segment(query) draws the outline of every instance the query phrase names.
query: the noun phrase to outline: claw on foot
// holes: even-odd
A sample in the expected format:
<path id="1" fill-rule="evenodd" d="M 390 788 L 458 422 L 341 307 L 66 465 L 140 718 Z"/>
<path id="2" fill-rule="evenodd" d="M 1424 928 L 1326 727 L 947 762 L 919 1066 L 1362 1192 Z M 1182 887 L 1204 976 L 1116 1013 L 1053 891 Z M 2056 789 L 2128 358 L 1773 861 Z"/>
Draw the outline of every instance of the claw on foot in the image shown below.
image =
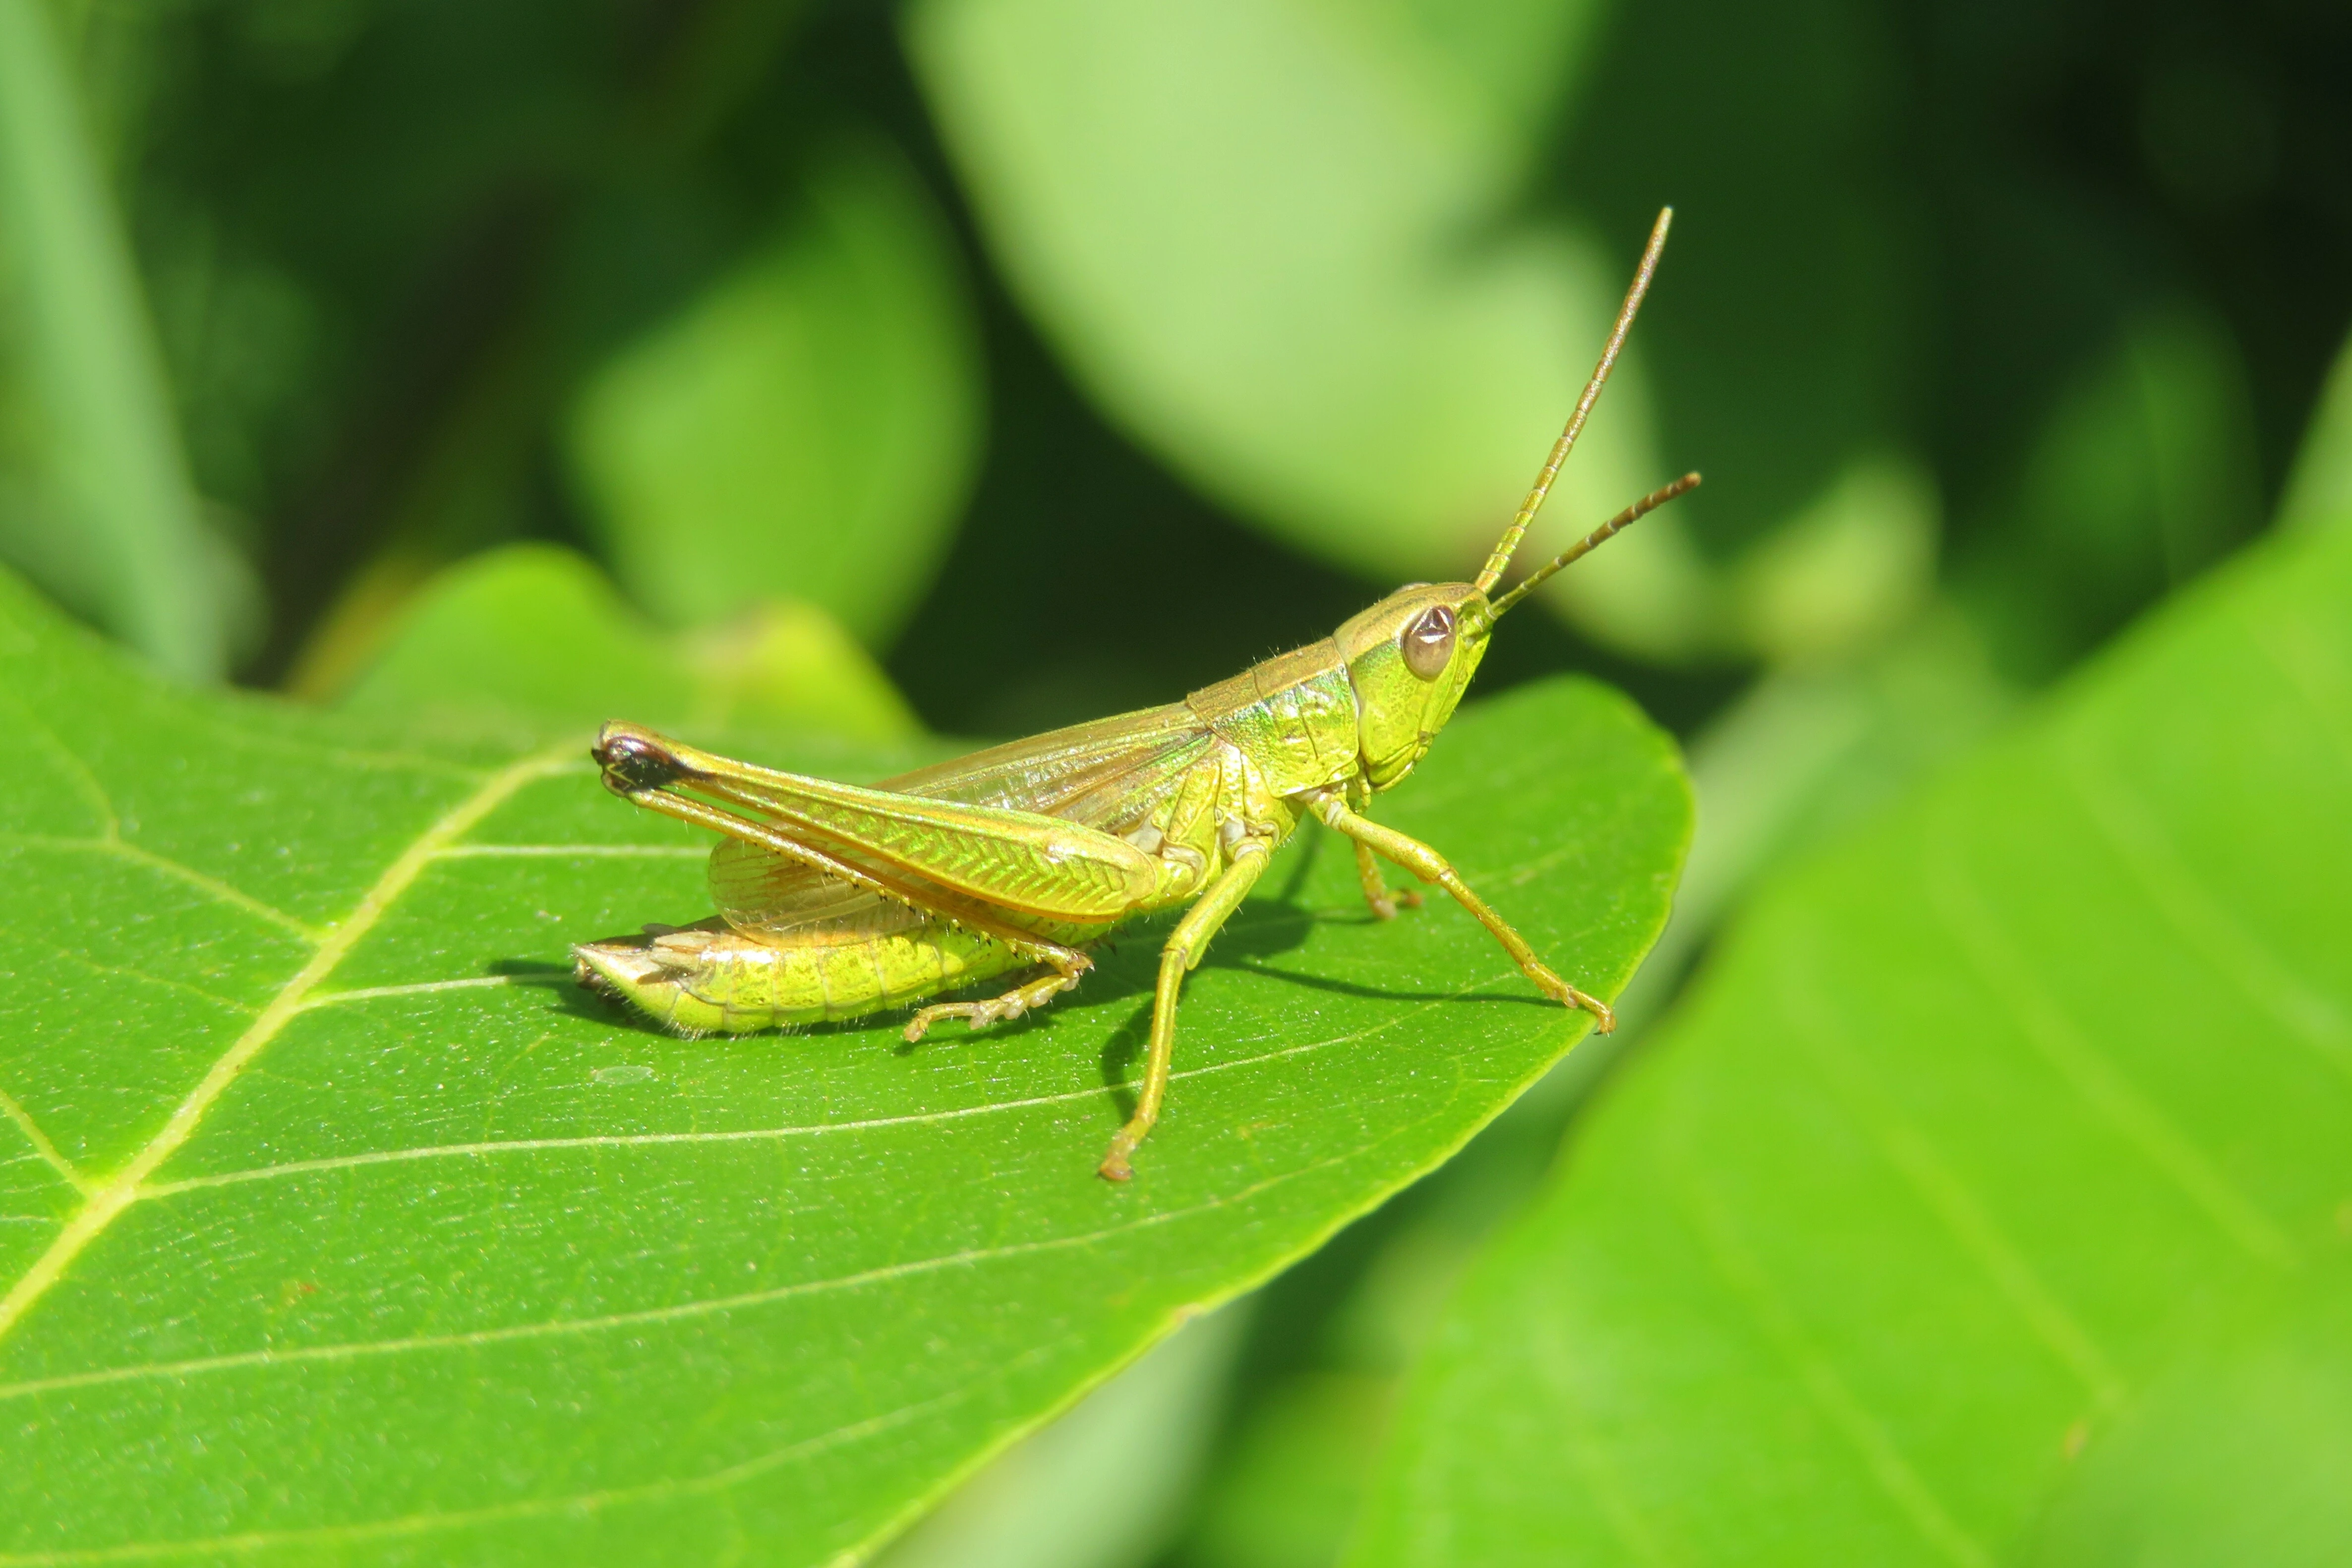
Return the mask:
<path id="1" fill-rule="evenodd" d="M 1595 1032 L 1602 1034 L 1612 1033 L 1617 1024 L 1613 1012 L 1606 1004 L 1566 981 L 1548 968 L 1528 972 L 1540 988 L 1565 1006 L 1583 1010 L 1593 1017 Z"/>
<path id="2" fill-rule="evenodd" d="M 959 1017 L 966 1019 L 968 1030 L 976 1031 L 1003 1019 L 1019 1018 L 1027 1010 L 1021 1004 L 999 998 L 982 1002 L 939 1004 L 922 1009 L 909 1020 L 903 1036 L 909 1044 L 920 1040 L 931 1024 L 943 1018 Z"/>

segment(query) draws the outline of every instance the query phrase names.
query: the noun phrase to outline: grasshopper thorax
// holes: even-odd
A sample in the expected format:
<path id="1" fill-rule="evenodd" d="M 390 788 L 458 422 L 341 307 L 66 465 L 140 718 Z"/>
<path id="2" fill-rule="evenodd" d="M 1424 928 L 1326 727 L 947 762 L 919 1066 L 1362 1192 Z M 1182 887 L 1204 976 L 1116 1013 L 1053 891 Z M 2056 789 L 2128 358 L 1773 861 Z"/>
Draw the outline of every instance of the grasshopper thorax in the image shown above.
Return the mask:
<path id="1" fill-rule="evenodd" d="M 1389 788 L 1411 771 L 1454 711 L 1485 652 L 1494 622 L 1486 594 L 1471 583 L 1408 585 L 1344 623 L 1334 634 L 1357 698 L 1360 756 L 1366 781 L 1376 790 Z"/>

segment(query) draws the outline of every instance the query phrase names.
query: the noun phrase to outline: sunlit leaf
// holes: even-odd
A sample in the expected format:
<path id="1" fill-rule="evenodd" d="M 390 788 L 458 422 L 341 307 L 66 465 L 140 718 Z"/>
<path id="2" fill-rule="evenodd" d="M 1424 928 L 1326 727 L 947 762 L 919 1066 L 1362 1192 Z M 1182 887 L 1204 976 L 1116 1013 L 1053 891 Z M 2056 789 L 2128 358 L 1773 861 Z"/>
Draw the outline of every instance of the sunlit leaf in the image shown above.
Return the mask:
<path id="1" fill-rule="evenodd" d="M 1548 590 L 1546 600 L 1589 634 L 1646 657 L 1680 658 L 1750 651 L 1752 627 L 1692 541 L 1698 518 L 1724 558 L 1784 522 L 1843 506 L 1855 481 L 1904 445 L 1899 383 L 1906 308 L 1888 190 L 1875 178 L 1890 40 L 1868 8 L 1834 0 L 1791 14 L 1552 0 L 1480 5 L 1266 3 L 1109 7 L 1070 0 L 927 0 L 909 15 L 912 52 L 994 254 L 1025 308 L 1106 411 L 1207 493 L 1302 547 L 1380 579 L 1461 575 L 1507 514 L 1577 392 L 1650 214 L 1670 201 L 1681 214 L 1657 295 L 1538 540 L 1559 543 L 1679 467 L 1707 468 L 1710 488 Z M 1853 556 L 1791 563 L 1824 568 L 1832 597 L 1850 586 Z M 1809 639 L 1815 647 L 1850 618 L 1827 617 Z"/>
<path id="2" fill-rule="evenodd" d="M 1305 547 L 1382 580 L 1460 578 L 1480 560 L 1561 425 L 1605 334 L 1640 228 L 1604 246 L 1562 223 L 1507 221 L 1503 210 L 1535 157 L 1537 128 L 1585 47 L 1599 8 L 1544 0 L 1486 7 L 1354 6 L 1239 0 L 1181 6 L 1096 5 L 1078 0 L 928 0 L 910 14 L 909 39 L 930 99 L 1000 262 L 1033 317 L 1112 416 L 1203 490 Z M 1638 346 L 1568 470 L 1544 537 L 1561 542 L 1660 481 Z M 1664 514 L 1591 564 L 1580 590 L 1594 600 L 1638 595 L 1643 611 L 1609 623 L 1659 646 L 1688 632 L 1690 587 L 1676 522 Z"/>
<path id="3" fill-rule="evenodd" d="M 30 428 L 21 444 L 0 440 L 0 465 L 16 458 L 29 469 L 0 482 L 0 551 L 171 671 L 188 678 L 218 678 L 230 660 L 227 601 L 242 581 L 224 546 L 207 531 L 192 486 L 144 298 L 48 8 L 37 0 L 0 0 L 0 377 L 16 383 L 0 390 L 0 412 L 19 413 Z"/>
<path id="4" fill-rule="evenodd" d="M 2342 1562 L 2352 1539 L 2352 1491 L 2343 1485 L 2352 1451 L 2352 1273 L 2340 1254 L 2331 1264 L 2242 1304 L 2168 1364 L 2112 1430 L 2086 1450 L 2019 1558 L 2042 1568 L 2200 1568 L 2209 1564 L 2263 1563 L 2267 1568 L 2320 1568 Z"/>
<path id="5" fill-rule="evenodd" d="M 884 646 L 925 591 L 965 497 L 977 452 L 982 404 L 976 344 L 945 228 L 912 174 L 892 153 L 857 143 L 837 151 L 809 176 L 799 213 L 779 239 L 602 370 L 583 393 L 571 426 L 571 453 L 621 582 L 658 617 L 679 625 L 709 624 L 767 594 L 818 602 L 873 646 Z"/>
<path id="6" fill-rule="evenodd" d="M 623 601 L 593 564 L 559 547 L 525 545 L 487 552 L 443 573 L 419 595 L 386 650 L 341 700 L 349 711 L 409 716 L 444 727 L 517 726 L 528 734 L 586 730 L 613 716 L 673 728 L 722 728 L 825 734 L 870 742 L 905 741 L 917 731 L 912 714 L 869 655 L 814 605 L 778 601 L 754 605 L 730 623 L 682 636 L 659 631 Z"/>
<path id="7" fill-rule="evenodd" d="M 906 1048 L 895 1021 L 739 1040 L 679 1040 L 631 1024 L 572 985 L 567 943 L 708 913 L 699 841 L 606 794 L 573 739 L 541 751 L 435 748 L 349 718 L 157 686 L 9 588 L 0 599 L 0 687 L 18 751 L 0 791 L 0 850 L 10 873 L 0 1078 L 0 1561 L 89 1553 L 268 1563 L 824 1563 L 898 1526 L 955 1479 L 1203 1306 L 1253 1285 L 1448 1155 L 1579 1038 L 1583 1020 L 1535 997 L 1476 924 L 1453 906 L 1371 922 L 1349 857 L 1318 834 L 1293 847 L 1189 982 L 1170 1110 L 1125 1188 L 1093 1176 L 1147 1026 L 1155 927 L 1118 942 L 1076 995 L 1018 1027 Z M 1613 995 L 1658 932 L 1690 821 L 1674 747 L 1612 692 L 1562 680 L 1467 708 L 1381 816 L 1439 843 L 1566 974 Z M 764 759 L 871 778 L 904 758 L 832 747 L 772 749 Z"/>
<path id="8" fill-rule="evenodd" d="M 2320 525 L 2352 517 L 2352 344 L 2340 350 L 2306 431 L 2281 510 L 2281 521 L 2290 525 Z"/>
<path id="9" fill-rule="evenodd" d="M 2352 1152 L 2352 956 L 2343 914 L 2352 853 L 2352 537 L 2338 529 L 2278 540 L 2193 591 L 2054 698 L 2042 716 L 1873 829 L 1781 882 L 1742 918 L 1685 1008 L 1579 1130 L 1540 1209 L 1481 1262 L 1423 1367 L 1357 1561 L 1364 1563 L 1990 1563 L 2022 1539 L 2083 1455 L 2128 1441 L 2183 1343 L 2242 1292 L 2268 1291 L 2343 1250 Z M 2292 1499 L 2308 1475 L 2281 1473 L 2271 1515 L 2299 1550 L 2345 1553 L 2336 1514 L 2298 1512 Z M 2174 1402 L 2155 1416 L 2178 1464 L 2194 1464 Z M 2263 1441 L 2342 1430 L 2285 1410 Z M 2223 1391 L 2201 1408 L 2260 1414 L 2263 1400 Z M 2105 1481 L 2084 1512 L 2109 1518 L 2119 1490 Z M 2263 1550 L 2212 1561 L 2290 1561 Z"/>

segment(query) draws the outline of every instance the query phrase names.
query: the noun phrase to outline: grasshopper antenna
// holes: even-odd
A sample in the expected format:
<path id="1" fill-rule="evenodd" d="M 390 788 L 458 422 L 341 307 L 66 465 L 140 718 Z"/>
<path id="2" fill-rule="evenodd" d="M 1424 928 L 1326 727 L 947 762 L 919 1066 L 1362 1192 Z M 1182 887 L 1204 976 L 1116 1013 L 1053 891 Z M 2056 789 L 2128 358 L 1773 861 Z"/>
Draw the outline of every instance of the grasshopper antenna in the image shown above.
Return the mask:
<path id="1" fill-rule="evenodd" d="M 1663 207 L 1654 224 L 1635 274 L 1593 372 L 1563 430 L 1524 502 L 1474 582 L 1479 592 L 1488 592 L 1499 581 L 1525 532 L 1541 507 L 1557 475 L 1569 455 L 1615 363 L 1658 264 L 1672 221 L 1673 208 Z"/>
<path id="2" fill-rule="evenodd" d="M 1488 612 L 1489 619 L 1499 619 L 1502 614 L 1558 571 L 1584 556 L 1635 520 L 1700 485 L 1702 476 L 1693 471 L 1658 489 L 1625 508 L 1537 570 L 1490 606 Z"/>

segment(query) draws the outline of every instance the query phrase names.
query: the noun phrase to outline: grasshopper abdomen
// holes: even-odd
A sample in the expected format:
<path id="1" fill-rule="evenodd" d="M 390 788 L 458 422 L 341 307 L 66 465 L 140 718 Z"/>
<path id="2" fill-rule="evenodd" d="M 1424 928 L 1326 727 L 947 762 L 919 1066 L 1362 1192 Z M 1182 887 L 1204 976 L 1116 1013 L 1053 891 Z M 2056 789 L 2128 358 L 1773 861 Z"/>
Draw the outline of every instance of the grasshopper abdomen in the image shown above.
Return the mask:
<path id="1" fill-rule="evenodd" d="M 1031 965 L 1033 960 L 989 936 L 939 920 L 915 916 L 908 920 L 840 925 L 801 932 L 788 944 L 749 936 L 716 921 L 640 937 L 582 944 L 575 950 L 583 983 L 630 1004 L 667 1027 L 689 1035 L 750 1033 L 774 1027 L 843 1020 L 902 1007 Z"/>

